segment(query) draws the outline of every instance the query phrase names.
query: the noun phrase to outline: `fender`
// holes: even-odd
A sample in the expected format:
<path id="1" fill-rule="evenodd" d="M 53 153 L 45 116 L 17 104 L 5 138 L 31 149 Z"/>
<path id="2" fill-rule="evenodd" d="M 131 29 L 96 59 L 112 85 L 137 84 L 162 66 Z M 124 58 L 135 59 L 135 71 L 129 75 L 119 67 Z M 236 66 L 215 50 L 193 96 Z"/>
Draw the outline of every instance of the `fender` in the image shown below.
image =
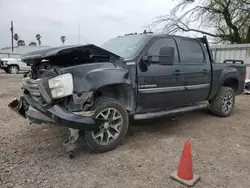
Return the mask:
<path id="1" fill-rule="evenodd" d="M 228 79 L 237 79 L 235 80 L 239 81 L 238 78 L 239 78 L 239 74 L 238 70 L 233 67 L 227 67 L 223 69 L 220 76 L 220 87 L 222 86 L 224 82 Z"/>
<path id="2" fill-rule="evenodd" d="M 94 91 L 102 87 L 107 85 L 120 84 L 126 84 L 130 85 L 132 84 L 132 80 L 130 75 L 128 71 L 125 66 L 120 66 L 117 64 L 108 62 L 106 63 L 102 63 L 84 64 L 60 69 L 59 72 L 61 74 L 66 73 L 70 73 L 73 75 L 74 93 L 82 93 L 92 91 Z"/>
<path id="3" fill-rule="evenodd" d="M 238 77 L 239 79 L 239 72 L 233 67 L 227 67 L 222 70 L 223 71 L 217 72 L 215 71 L 214 79 L 212 83 L 212 89 L 209 96 L 209 100 L 213 99 L 217 94 L 220 89 L 223 85 L 227 79 L 236 79 L 239 83 Z"/>

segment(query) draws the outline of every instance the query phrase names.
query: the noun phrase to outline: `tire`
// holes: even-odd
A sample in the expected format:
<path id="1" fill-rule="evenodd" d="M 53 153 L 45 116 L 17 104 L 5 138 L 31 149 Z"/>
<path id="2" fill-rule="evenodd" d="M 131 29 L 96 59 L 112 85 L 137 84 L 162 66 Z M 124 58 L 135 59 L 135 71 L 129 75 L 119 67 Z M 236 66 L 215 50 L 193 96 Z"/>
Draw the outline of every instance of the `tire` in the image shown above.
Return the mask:
<path id="1" fill-rule="evenodd" d="M 216 97 L 210 103 L 210 108 L 213 114 L 220 117 L 228 117 L 232 112 L 234 108 L 235 100 L 235 93 L 233 89 L 228 87 L 222 87 Z"/>
<path id="2" fill-rule="evenodd" d="M 121 143 L 123 139 L 124 139 L 128 129 L 129 121 L 127 110 L 122 106 L 120 102 L 114 99 L 105 97 L 99 97 L 101 98 L 97 98 L 94 102 L 94 105 L 89 109 L 91 110 L 95 110 L 95 112 L 93 116 L 97 118 L 104 118 L 109 120 L 109 122 L 110 123 L 102 125 L 97 131 L 90 132 L 90 131 L 84 133 L 85 142 L 88 148 L 92 151 L 96 153 L 101 153 L 109 151 L 114 149 L 118 147 Z M 113 120 L 109 117 L 111 116 L 114 117 Z"/>
<path id="3" fill-rule="evenodd" d="M 13 74 L 17 74 L 19 71 L 19 67 L 15 65 L 12 65 L 8 66 L 8 73 Z"/>

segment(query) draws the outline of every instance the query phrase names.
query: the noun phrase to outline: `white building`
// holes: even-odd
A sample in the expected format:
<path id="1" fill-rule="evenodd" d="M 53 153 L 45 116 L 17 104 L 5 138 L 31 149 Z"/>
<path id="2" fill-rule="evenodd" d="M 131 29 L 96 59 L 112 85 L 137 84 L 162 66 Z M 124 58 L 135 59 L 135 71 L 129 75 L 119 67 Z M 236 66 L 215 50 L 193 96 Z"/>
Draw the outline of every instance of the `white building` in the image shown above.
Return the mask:
<path id="1" fill-rule="evenodd" d="M 213 58 L 215 59 L 215 62 L 222 63 L 223 63 L 224 60 L 243 60 L 247 68 L 247 79 L 250 79 L 250 44 L 234 44 L 232 45 L 211 45 L 211 49 L 213 54 Z"/>
<path id="2" fill-rule="evenodd" d="M 0 51 L 0 58 L 18 58 L 22 55 L 26 53 L 42 49 L 50 48 L 50 46 L 15 46 L 14 48 L 14 52 L 12 52 L 12 48 L 10 47 L 2 48 Z"/>
<path id="3" fill-rule="evenodd" d="M 245 64 L 250 64 L 250 44 L 235 44 L 231 45 L 212 45 L 211 47 L 215 61 L 220 63 L 224 63 L 222 62 L 226 59 L 228 59 L 243 60 Z"/>

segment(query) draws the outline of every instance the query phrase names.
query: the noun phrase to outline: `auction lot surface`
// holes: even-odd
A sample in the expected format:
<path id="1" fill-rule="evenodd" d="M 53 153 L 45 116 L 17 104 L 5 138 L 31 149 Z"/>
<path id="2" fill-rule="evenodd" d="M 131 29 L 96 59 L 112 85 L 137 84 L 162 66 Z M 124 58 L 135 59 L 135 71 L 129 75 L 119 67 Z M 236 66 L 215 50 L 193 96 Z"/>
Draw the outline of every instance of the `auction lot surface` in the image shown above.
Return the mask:
<path id="1" fill-rule="evenodd" d="M 21 80 L 22 75 L 9 75 L 0 71 L 0 173 L 0 187 L 22 187 L 26 188 L 33 187 L 60 187 L 65 188 L 69 187 L 94 188 L 136 188 L 185 187 L 169 178 L 170 173 L 176 170 L 185 141 L 189 139 L 192 143 L 193 163 L 195 173 L 201 176 L 201 180 L 194 186 L 198 188 L 209 187 L 246 188 L 250 187 L 250 117 L 250 95 L 242 95 L 237 97 L 235 110 L 231 117 L 227 118 L 214 117 L 205 111 L 191 112 L 184 115 L 179 115 L 175 118 L 168 117 L 149 121 L 134 122 L 123 144 L 115 150 L 102 154 L 94 154 L 88 151 L 83 147 L 79 148 L 75 159 L 70 160 L 64 151 L 62 143 L 68 135 L 67 129 L 58 126 L 40 125 L 29 125 L 27 121 L 8 109 L 7 104 L 14 98 L 20 94 Z"/>

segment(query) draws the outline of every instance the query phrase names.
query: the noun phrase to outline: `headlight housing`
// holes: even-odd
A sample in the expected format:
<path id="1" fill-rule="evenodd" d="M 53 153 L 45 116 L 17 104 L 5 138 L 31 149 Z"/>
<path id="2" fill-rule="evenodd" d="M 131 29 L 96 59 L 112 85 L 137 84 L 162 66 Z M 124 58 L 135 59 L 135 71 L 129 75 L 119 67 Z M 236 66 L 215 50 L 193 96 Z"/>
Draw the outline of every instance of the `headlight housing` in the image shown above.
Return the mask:
<path id="1" fill-rule="evenodd" d="M 68 73 L 66 74 L 60 75 L 55 77 L 48 80 L 49 87 L 51 90 L 51 94 L 54 99 L 60 98 L 74 94 L 73 93 L 73 78 L 72 74 Z"/>
<path id="2" fill-rule="evenodd" d="M 5 67 L 7 66 L 8 61 L 2 61 L 2 66 Z"/>

